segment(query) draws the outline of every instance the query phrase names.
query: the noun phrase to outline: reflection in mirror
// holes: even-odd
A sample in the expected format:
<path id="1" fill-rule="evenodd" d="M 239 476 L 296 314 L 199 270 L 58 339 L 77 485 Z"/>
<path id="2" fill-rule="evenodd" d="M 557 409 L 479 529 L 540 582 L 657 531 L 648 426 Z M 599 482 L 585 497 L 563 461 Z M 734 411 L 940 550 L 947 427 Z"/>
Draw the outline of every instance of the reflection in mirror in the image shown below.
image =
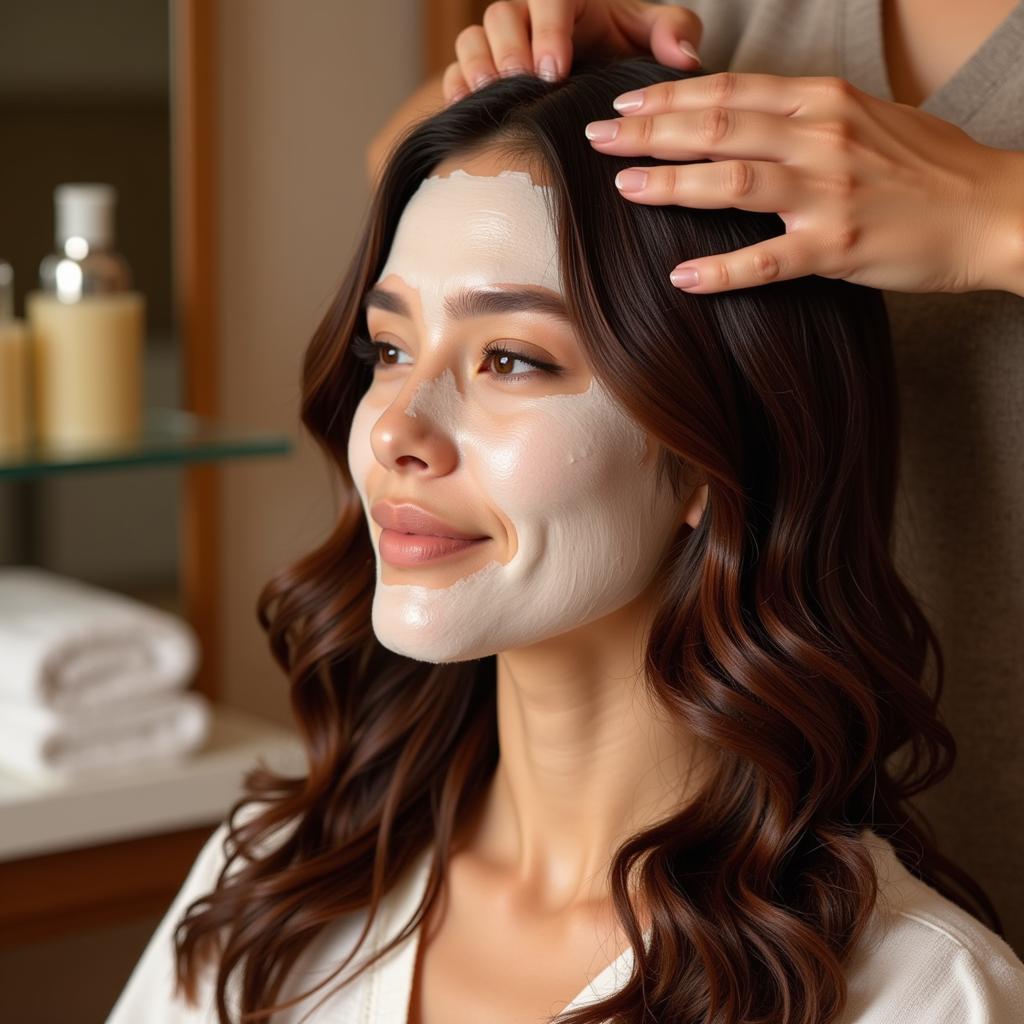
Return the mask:
<path id="1" fill-rule="evenodd" d="M 67 182 L 103 182 L 116 188 L 116 246 L 130 264 L 135 288 L 145 296 L 145 335 L 141 406 L 180 406 L 180 352 L 176 341 L 172 304 L 169 0 L 6 0 L 0 38 L 0 133 L 6 158 L 0 166 L 0 258 L 14 267 L 14 315 L 25 317 L 25 294 L 39 287 L 40 263 L 55 248 L 54 189 Z M 130 472 L 106 471 L 49 479 L 0 482 L 0 564 L 29 563 L 171 604 L 176 581 L 180 471 L 143 469 Z"/>

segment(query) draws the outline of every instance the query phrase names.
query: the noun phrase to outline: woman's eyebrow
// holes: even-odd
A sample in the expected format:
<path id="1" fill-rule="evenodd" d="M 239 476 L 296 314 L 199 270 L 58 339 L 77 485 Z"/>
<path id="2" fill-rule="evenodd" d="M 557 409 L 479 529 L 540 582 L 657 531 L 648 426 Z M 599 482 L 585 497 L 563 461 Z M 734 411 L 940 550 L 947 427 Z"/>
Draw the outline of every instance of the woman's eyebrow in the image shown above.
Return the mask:
<path id="1" fill-rule="evenodd" d="M 447 297 L 444 303 L 444 313 L 449 319 L 458 320 L 474 317 L 516 312 L 540 312 L 572 324 L 567 309 L 559 296 L 547 289 L 498 289 L 462 289 Z M 376 286 L 368 291 L 363 301 L 363 309 L 374 307 L 409 318 L 411 314 L 410 307 L 401 295 Z"/>

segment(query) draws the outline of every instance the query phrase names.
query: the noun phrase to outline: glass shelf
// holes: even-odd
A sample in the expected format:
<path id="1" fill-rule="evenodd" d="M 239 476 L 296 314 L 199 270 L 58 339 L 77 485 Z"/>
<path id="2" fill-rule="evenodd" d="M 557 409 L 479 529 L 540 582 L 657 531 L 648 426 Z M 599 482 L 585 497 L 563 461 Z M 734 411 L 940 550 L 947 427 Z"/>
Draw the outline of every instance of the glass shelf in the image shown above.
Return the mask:
<path id="1" fill-rule="evenodd" d="M 231 458 L 288 454 L 293 449 L 293 439 L 287 436 L 233 428 L 180 409 L 155 407 L 146 411 L 140 437 L 135 443 L 115 446 L 50 449 L 38 445 L 15 453 L 0 451 L 0 480 L 43 476 L 72 471 L 208 461 Z"/>

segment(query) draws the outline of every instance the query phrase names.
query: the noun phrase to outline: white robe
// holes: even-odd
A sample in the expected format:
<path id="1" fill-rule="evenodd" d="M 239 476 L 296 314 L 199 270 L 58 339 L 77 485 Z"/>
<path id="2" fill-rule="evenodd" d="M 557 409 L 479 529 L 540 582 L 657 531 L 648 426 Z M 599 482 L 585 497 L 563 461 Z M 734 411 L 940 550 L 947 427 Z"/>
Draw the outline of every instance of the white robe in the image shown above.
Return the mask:
<path id="1" fill-rule="evenodd" d="M 838 1024 L 1022 1024 L 1024 1020 L 1024 965 L 1001 938 L 904 868 L 889 843 L 869 830 L 866 834 L 879 875 L 880 897 L 869 927 L 847 965 L 849 1002 Z M 222 845 L 228 829 L 223 822 L 203 847 L 186 880 L 148 944 L 106 1024 L 216 1024 L 210 969 L 199 1009 L 192 1010 L 173 998 L 172 932 L 190 901 L 212 890 L 224 860 Z M 357 980 L 324 1000 L 324 994 L 337 986 L 338 978 L 291 1010 L 274 1016 L 274 1024 L 296 1024 L 305 1017 L 313 1024 L 406 1024 L 419 931 Z M 280 999 L 294 997 L 328 975 L 354 946 L 366 916 L 364 910 L 333 923 L 302 954 L 284 984 Z M 387 895 L 367 941 L 341 977 L 346 977 L 410 919 L 424 890 L 431 851 L 428 847 Z M 625 983 L 632 968 L 633 952 L 629 948 L 587 983 L 563 1012 L 605 997 Z"/>

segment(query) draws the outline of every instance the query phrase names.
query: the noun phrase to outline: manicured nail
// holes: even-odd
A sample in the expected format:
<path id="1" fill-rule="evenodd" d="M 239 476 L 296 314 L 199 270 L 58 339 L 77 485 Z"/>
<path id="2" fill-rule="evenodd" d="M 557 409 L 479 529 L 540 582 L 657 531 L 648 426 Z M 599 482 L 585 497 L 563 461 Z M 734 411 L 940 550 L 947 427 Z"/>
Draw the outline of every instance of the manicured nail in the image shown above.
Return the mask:
<path id="1" fill-rule="evenodd" d="M 628 169 L 619 172 L 614 179 L 616 187 L 625 192 L 635 192 L 643 189 L 646 185 L 648 177 L 648 172 L 636 169 Z"/>
<path id="2" fill-rule="evenodd" d="M 592 141 L 603 142 L 607 142 L 612 140 L 617 136 L 619 128 L 619 122 L 616 120 L 608 120 L 606 121 L 597 121 L 587 124 L 585 131 L 586 137 Z"/>
<path id="3" fill-rule="evenodd" d="M 509 77 L 520 74 L 527 74 L 527 69 L 519 65 L 510 65 L 502 68 L 500 72 L 502 77 Z"/>
<path id="4" fill-rule="evenodd" d="M 670 274 L 670 279 L 673 284 L 678 287 L 691 287 L 699 284 L 700 278 L 697 270 L 689 267 L 678 267 Z"/>
<path id="5" fill-rule="evenodd" d="M 473 79 L 472 87 L 474 91 L 483 87 L 489 84 L 496 79 L 497 76 L 488 74 L 482 74 Z"/>
<path id="6" fill-rule="evenodd" d="M 643 90 L 637 90 L 625 93 L 613 100 L 613 107 L 618 111 L 623 112 L 632 111 L 638 109 L 642 106 L 644 99 L 644 95 Z"/>
<path id="7" fill-rule="evenodd" d="M 553 55 L 546 54 L 540 58 L 538 65 L 538 73 L 545 81 L 554 82 L 557 78 L 557 65 Z"/>
<path id="8" fill-rule="evenodd" d="M 684 40 L 679 42 L 679 48 L 683 54 L 697 62 L 698 67 L 701 63 L 699 56 L 695 48 L 688 42 Z"/>

